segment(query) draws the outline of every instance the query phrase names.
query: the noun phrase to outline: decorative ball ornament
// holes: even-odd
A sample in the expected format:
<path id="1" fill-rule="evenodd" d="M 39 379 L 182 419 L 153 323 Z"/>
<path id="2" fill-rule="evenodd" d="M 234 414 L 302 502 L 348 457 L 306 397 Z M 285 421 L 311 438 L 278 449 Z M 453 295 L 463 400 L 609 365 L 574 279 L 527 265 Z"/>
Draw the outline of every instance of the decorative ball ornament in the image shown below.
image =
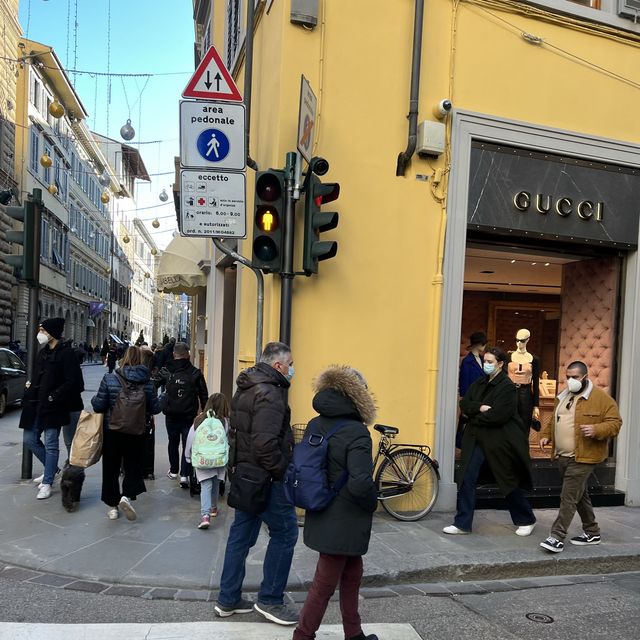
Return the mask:
<path id="1" fill-rule="evenodd" d="M 127 235 L 125 235 L 122 240 L 123 240 L 124 243 L 129 243 L 130 241 L 130 237 Z"/>
<path id="2" fill-rule="evenodd" d="M 121 137 L 125 140 L 129 141 L 133 139 L 135 135 L 135 129 L 132 127 L 130 119 L 127 119 L 126 124 L 121 127 L 120 132 Z"/>
<path id="3" fill-rule="evenodd" d="M 54 184 L 50 184 L 47 189 L 52 195 L 56 195 L 58 193 L 58 189 L 56 185 Z"/>
<path id="4" fill-rule="evenodd" d="M 45 153 L 40 158 L 40 163 L 43 167 L 48 168 L 49 168 L 53 165 L 52 159 L 49 155 Z"/>
<path id="5" fill-rule="evenodd" d="M 149 272 L 145 272 L 144 277 L 148 279 L 149 277 L 150 279 L 151 275 Z"/>
<path id="6" fill-rule="evenodd" d="M 61 103 L 56 100 L 50 103 L 48 110 L 50 115 L 57 119 L 61 118 L 65 113 L 65 108 Z"/>
<path id="7" fill-rule="evenodd" d="M 167 195 L 166 189 L 163 188 L 163 189 L 159 195 L 159 197 L 160 201 L 165 202 L 167 202 L 169 198 L 168 193 Z"/>
<path id="8" fill-rule="evenodd" d="M 110 269 L 109 267 L 105 269 L 105 272 L 107 275 L 111 273 L 111 267 Z"/>
<path id="9" fill-rule="evenodd" d="M 150 255 L 156 256 L 158 254 L 158 250 L 156 248 L 152 248 L 150 252 L 152 254 Z"/>
<path id="10" fill-rule="evenodd" d="M 100 185 L 104 187 L 108 187 L 110 184 L 110 178 L 105 174 L 104 174 L 100 176 L 99 181 Z"/>
<path id="11" fill-rule="evenodd" d="M 160 227 L 160 223 L 158 219 L 157 218 L 153 220 L 151 224 L 152 224 L 152 227 L 156 229 Z"/>
<path id="12" fill-rule="evenodd" d="M 108 193 L 107 192 L 103 192 L 100 198 L 102 203 L 106 204 L 110 201 L 110 197 Z"/>

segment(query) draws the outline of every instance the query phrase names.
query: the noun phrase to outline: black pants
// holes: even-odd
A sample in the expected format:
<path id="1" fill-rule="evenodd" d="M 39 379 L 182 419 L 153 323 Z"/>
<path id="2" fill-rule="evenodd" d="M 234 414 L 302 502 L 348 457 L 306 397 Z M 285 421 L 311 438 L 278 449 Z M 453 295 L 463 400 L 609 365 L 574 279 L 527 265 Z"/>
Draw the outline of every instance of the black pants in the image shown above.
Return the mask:
<path id="1" fill-rule="evenodd" d="M 523 423 L 523 429 L 528 442 L 533 413 L 533 395 L 530 384 L 527 386 L 522 386 L 517 389 L 517 411 Z"/>
<path id="2" fill-rule="evenodd" d="M 134 501 L 139 494 L 146 492 L 142 470 L 145 439 L 145 435 L 136 435 L 124 434 L 106 429 L 104 433 L 104 438 L 102 454 L 102 485 L 101 500 L 110 507 L 116 507 L 123 495 Z M 124 475 L 121 491 L 120 486 L 120 473 L 122 467 L 124 471 Z"/>
<path id="3" fill-rule="evenodd" d="M 179 474 L 182 477 L 189 477 L 191 465 L 186 462 L 184 451 L 188 434 L 193 422 L 193 418 L 187 418 L 170 416 L 166 416 L 166 426 L 168 437 L 168 454 L 171 473 Z M 179 451 L 180 442 L 182 442 L 182 456 Z"/>

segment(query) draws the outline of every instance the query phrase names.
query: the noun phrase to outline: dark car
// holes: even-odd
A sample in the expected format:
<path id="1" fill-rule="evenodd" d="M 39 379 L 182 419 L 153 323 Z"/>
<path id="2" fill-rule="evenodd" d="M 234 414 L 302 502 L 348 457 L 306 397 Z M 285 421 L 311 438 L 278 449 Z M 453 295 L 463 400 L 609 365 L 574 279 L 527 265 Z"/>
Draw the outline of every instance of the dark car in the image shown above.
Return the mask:
<path id="1" fill-rule="evenodd" d="M 22 402 L 26 380 L 26 366 L 18 356 L 7 348 L 0 348 L 0 418 L 5 414 L 7 406 Z"/>

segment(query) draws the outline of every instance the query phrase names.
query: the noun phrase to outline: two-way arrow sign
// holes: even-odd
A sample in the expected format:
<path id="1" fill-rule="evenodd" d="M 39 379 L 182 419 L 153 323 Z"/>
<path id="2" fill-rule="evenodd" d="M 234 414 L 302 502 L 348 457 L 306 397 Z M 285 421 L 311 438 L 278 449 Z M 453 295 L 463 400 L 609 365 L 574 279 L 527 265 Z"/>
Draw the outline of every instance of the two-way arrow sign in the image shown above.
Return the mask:
<path id="1" fill-rule="evenodd" d="M 209 99 L 241 102 L 242 98 L 234 81 L 215 48 L 211 46 L 200 63 L 182 94 L 183 98 L 192 98 Z"/>

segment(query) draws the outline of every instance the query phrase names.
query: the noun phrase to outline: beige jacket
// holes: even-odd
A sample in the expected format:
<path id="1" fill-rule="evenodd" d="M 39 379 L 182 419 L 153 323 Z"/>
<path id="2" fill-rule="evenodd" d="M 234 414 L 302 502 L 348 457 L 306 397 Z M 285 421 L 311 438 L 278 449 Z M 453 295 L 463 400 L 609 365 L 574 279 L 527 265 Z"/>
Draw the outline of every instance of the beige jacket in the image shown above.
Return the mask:
<path id="1" fill-rule="evenodd" d="M 622 425 L 622 420 L 616 402 L 605 392 L 589 382 L 589 388 L 576 400 L 574 429 L 575 437 L 575 458 L 576 462 L 597 464 L 608 458 L 609 439 L 617 436 Z M 568 400 L 569 392 L 565 390 L 556 397 L 553 414 L 547 421 L 540 434 L 540 438 L 546 438 L 550 440 L 553 448 L 552 459 L 556 458 L 555 443 L 555 412 L 559 403 Z M 585 437 L 580 429 L 580 425 L 595 425 L 595 437 Z"/>

